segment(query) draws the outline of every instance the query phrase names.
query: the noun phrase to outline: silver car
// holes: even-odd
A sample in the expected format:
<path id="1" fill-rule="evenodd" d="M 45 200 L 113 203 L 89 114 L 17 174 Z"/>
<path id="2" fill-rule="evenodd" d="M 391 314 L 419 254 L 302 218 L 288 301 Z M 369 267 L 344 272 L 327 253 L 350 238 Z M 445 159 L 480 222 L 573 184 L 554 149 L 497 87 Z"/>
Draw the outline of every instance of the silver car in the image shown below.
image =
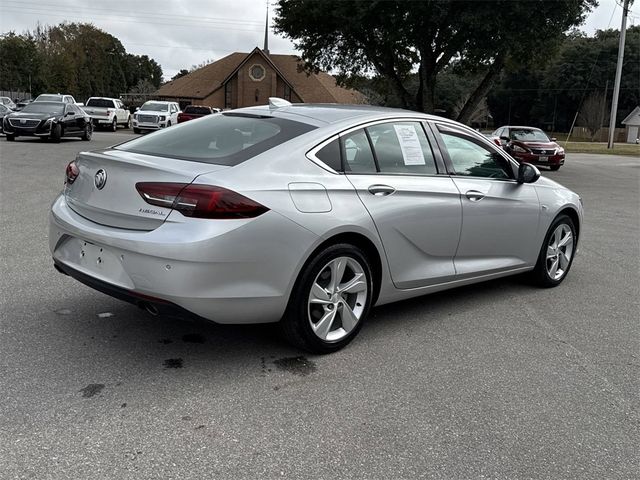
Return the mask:
<path id="1" fill-rule="evenodd" d="M 580 196 L 542 176 L 533 165 L 517 163 L 484 136 L 454 121 L 408 111 L 360 106 L 290 104 L 273 98 L 268 106 L 246 108 L 207 116 L 103 150 L 81 153 L 67 166 L 64 192 L 53 202 L 50 218 L 49 246 L 57 269 L 98 290 L 141 306 L 154 314 L 163 312 L 193 315 L 221 323 L 280 322 L 284 334 L 299 347 L 316 352 L 333 352 L 351 341 L 362 326 L 371 307 L 455 287 L 525 272 L 541 287 L 558 286 L 567 275 L 576 252 L 583 216 Z"/>

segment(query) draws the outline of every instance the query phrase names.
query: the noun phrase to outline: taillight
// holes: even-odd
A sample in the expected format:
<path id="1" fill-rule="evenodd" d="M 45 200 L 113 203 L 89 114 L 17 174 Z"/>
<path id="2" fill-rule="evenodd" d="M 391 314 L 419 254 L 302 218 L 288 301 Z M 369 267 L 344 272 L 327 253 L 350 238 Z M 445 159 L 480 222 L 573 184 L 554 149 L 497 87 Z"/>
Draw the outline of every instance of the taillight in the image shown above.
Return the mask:
<path id="1" fill-rule="evenodd" d="M 79 174 L 79 169 L 77 164 L 75 160 L 73 160 L 67 165 L 65 173 L 65 184 L 72 185 Z"/>
<path id="2" fill-rule="evenodd" d="M 250 218 L 256 217 L 268 211 L 268 208 L 236 192 L 218 186 L 178 183 L 141 182 L 136 184 L 136 189 L 145 201 L 152 205 L 175 209 L 187 217 L 214 219 L 227 219 Z"/>

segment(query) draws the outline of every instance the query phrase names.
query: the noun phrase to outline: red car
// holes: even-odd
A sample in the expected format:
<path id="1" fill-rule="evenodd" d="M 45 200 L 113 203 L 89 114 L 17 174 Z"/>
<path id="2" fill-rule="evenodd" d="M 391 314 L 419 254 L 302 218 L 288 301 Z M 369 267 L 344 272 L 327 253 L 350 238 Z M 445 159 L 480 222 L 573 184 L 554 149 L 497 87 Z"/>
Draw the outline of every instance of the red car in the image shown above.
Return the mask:
<path id="1" fill-rule="evenodd" d="M 536 165 L 548 166 L 552 170 L 557 170 L 565 163 L 565 150 L 557 143 L 555 138 L 549 138 L 542 130 L 533 127 L 519 126 L 504 126 L 497 129 L 492 135 L 500 139 L 500 143 L 507 152 L 519 162 L 527 162 Z"/>
<path id="2" fill-rule="evenodd" d="M 207 106 L 187 105 L 183 111 L 178 114 L 178 123 L 180 123 L 197 118 L 212 114 L 213 113 L 217 113 L 221 111 L 220 109 Z"/>

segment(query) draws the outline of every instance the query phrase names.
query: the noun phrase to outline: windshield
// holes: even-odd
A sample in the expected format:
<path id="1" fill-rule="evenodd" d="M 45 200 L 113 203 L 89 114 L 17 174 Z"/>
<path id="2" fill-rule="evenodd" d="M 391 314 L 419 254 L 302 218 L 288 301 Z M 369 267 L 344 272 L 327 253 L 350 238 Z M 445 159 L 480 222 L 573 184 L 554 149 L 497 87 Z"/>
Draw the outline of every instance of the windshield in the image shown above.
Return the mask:
<path id="1" fill-rule="evenodd" d="M 211 109 L 209 107 L 193 106 L 188 106 L 184 108 L 184 113 L 199 114 L 209 114 L 211 113 Z"/>
<path id="2" fill-rule="evenodd" d="M 61 95 L 47 94 L 41 94 L 43 95 L 39 95 L 36 99 L 36 101 L 53 101 L 57 102 L 62 101 L 62 97 Z"/>
<path id="3" fill-rule="evenodd" d="M 221 165 L 234 166 L 317 127 L 303 123 L 272 117 L 259 117 L 228 113 L 220 115 L 207 115 L 196 121 L 183 123 L 147 136 L 143 136 L 115 147 L 116 149 L 140 153 Z"/>
<path id="4" fill-rule="evenodd" d="M 96 98 L 91 98 L 87 101 L 86 106 L 105 108 L 113 108 L 114 104 L 113 100 L 108 99 Z"/>
<path id="5" fill-rule="evenodd" d="M 168 111 L 168 104 L 155 103 L 151 102 L 151 103 L 144 103 L 140 109 L 142 111 Z"/>
<path id="6" fill-rule="evenodd" d="M 64 107 L 64 103 L 42 102 L 34 102 L 25 106 L 20 112 L 33 113 L 46 113 L 54 115 L 59 115 L 63 113 Z"/>
<path id="7" fill-rule="evenodd" d="M 543 131 L 536 129 L 510 129 L 510 137 L 512 140 L 525 141 L 539 141 L 548 142 L 550 141 L 547 135 Z"/>

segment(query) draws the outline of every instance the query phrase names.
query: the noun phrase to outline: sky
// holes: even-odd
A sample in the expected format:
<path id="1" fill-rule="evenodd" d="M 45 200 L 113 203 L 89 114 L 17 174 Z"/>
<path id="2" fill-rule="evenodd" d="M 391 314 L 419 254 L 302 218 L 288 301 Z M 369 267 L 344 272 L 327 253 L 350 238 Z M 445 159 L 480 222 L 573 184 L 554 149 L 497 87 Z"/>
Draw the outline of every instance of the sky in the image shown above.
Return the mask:
<path id="1" fill-rule="evenodd" d="M 93 0 L 0 0 L 0 32 L 14 31 L 18 33 L 34 29 L 38 22 L 45 25 L 55 25 L 64 21 L 75 22 L 90 22 L 118 38 L 129 53 L 141 55 L 145 54 L 154 59 L 162 66 L 165 79 L 169 79 L 181 69 L 189 69 L 206 61 L 216 60 L 236 51 L 248 52 L 255 47 L 263 45 L 267 0 L 110 0 L 104 3 Z M 581 29 L 591 36 L 597 29 L 620 28 L 622 8 L 616 4 L 616 0 L 600 0 L 600 5 L 588 17 Z M 289 40 L 269 32 L 269 50 L 274 53 L 287 54 L 296 53 L 293 43 Z M 632 7 L 629 25 L 640 25 L 640 0 Z M 274 11 L 275 0 L 270 0 L 270 15 Z"/>

